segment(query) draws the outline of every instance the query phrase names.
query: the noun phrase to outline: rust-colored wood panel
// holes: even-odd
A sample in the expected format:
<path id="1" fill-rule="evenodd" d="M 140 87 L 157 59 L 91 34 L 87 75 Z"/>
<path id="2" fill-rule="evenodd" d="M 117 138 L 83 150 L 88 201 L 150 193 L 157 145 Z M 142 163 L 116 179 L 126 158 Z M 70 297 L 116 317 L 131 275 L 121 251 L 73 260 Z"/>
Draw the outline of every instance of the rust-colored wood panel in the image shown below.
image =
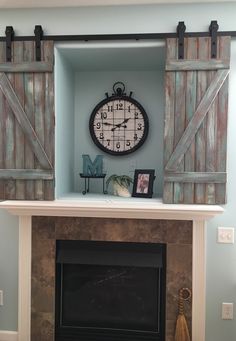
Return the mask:
<path id="1" fill-rule="evenodd" d="M 34 101 L 33 90 L 34 92 L 33 83 L 33 73 L 24 73 L 24 90 L 25 94 L 24 103 L 24 109 L 30 123 L 34 130 L 35 127 L 34 112 Z M 25 169 L 34 169 L 34 154 L 32 150 L 31 146 L 27 139 L 25 139 Z M 34 42 L 30 41 L 24 41 L 24 62 L 32 62 L 34 59 L 34 55 L 35 51 L 34 46 Z M 35 200 L 34 189 L 34 181 L 32 180 L 25 181 L 26 185 L 25 194 L 25 198 L 28 200 Z"/>
<path id="2" fill-rule="evenodd" d="M 228 110 L 228 78 L 227 78 L 219 93 L 218 98 L 218 107 L 216 123 L 217 127 L 216 144 L 216 170 L 220 172 L 226 170 L 227 145 L 227 130 L 228 114 L 227 116 Z M 222 37 L 218 39 L 219 51 L 219 58 L 230 59 L 230 51 L 231 37 Z M 216 196 L 216 201 L 215 199 L 216 204 L 222 204 L 226 203 L 226 184 L 218 184 L 215 186 Z"/>
<path id="3" fill-rule="evenodd" d="M 194 114 L 196 107 L 196 97 L 197 75 L 197 71 L 187 71 L 186 92 L 186 126 L 188 125 Z M 185 154 L 185 172 L 193 172 L 195 169 L 195 138 L 187 150 Z M 198 40 L 195 36 L 194 38 L 187 38 L 187 50 L 186 57 L 189 59 L 197 59 Z M 194 182 L 190 183 L 185 183 L 184 186 L 184 200 L 183 198 L 184 203 L 193 204 L 194 202 Z"/>
<path id="4" fill-rule="evenodd" d="M 206 121 L 204 120 L 201 125 L 196 135 L 196 171 L 201 172 L 205 171 L 206 169 Z M 199 104 L 203 97 L 206 91 L 208 86 L 207 71 L 198 71 L 197 94 L 197 103 Z M 209 55 L 210 45 L 210 38 L 206 37 L 199 37 L 198 40 L 198 59 L 203 59 L 207 60 Z M 195 203 L 201 204 L 205 203 L 205 184 L 195 184 Z"/>
<path id="5" fill-rule="evenodd" d="M 5 100 L 4 96 L 0 91 L 0 167 L 2 170 L 5 166 Z M 5 47 L 5 42 L 0 42 L 0 63 L 6 62 L 5 61 L 5 54 L 6 56 Z M 5 182 L 1 180 L 0 181 L 0 200 L 5 198 Z"/>
<path id="6" fill-rule="evenodd" d="M 44 117 L 45 95 L 45 79 L 42 73 L 35 73 L 34 76 L 34 98 L 35 120 L 35 131 L 43 148 L 44 148 L 44 137 L 45 133 L 44 128 L 44 121 L 45 117 Z M 44 185 L 43 180 L 36 180 L 35 183 L 35 199 L 38 200 L 43 200 L 44 198 Z M 41 166 L 37 158 L 35 158 L 35 168 L 41 168 Z"/>
<path id="7" fill-rule="evenodd" d="M 45 126 L 44 147 L 46 152 L 51 163 L 54 169 L 55 145 L 55 124 L 54 101 L 54 77 L 53 73 L 45 73 Z M 45 41 L 43 45 L 43 49 L 42 49 L 44 61 L 53 64 L 54 62 L 54 43 L 51 41 Z M 52 179 L 49 181 L 44 181 L 45 200 L 54 200 L 55 183 Z"/>
<path id="8" fill-rule="evenodd" d="M 188 172 L 184 171 L 186 172 L 166 172 L 165 175 L 165 181 L 175 182 L 192 183 L 202 183 L 213 184 L 217 183 L 221 184 L 222 183 L 226 183 L 226 173 L 224 172 Z"/>
<path id="9" fill-rule="evenodd" d="M 31 125 L 16 93 L 5 74 L 0 74 L 0 87 L 6 98 L 8 104 L 12 110 L 12 112 L 20 126 L 26 137 L 27 137 L 36 156 L 39 164 L 47 169 L 51 169 L 52 168 L 47 156 L 44 150 L 42 139 L 39 138 L 36 130 L 39 131 L 39 136 L 43 136 L 44 132 L 43 120 L 41 118 L 40 112 L 43 112 L 44 108 L 44 103 L 38 103 L 38 102 L 44 94 L 39 84 L 36 84 L 37 91 L 37 98 L 35 110 L 36 110 L 35 115 L 37 120 L 35 127 L 35 131 Z M 41 76 L 42 84 L 44 85 L 44 80 Z M 43 76 L 42 73 L 38 75 Z"/>
<path id="10" fill-rule="evenodd" d="M 190 203 L 223 204 L 225 200 L 226 164 L 226 149 L 228 86 L 228 68 L 230 57 L 230 41 L 228 37 L 218 37 L 218 52 L 217 59 L 211 59 L 211 38 L 187 38 L 185 43 L 187 47 L 186 60 L 175 61 L 167 59 L 167 69 L 172 70 L 166 72 L 167 78 L 175 74 L 175 84 L 172 93 L 173 98 L 169 98 L 169 92 L 166 93 L 166 107 L 169 114 L 169 103 L 175 104 L 175 124 L 169 122 L 169 116 L 165 120 L 165 133 L 167 129 L 164 154 L 165 165 L 164 186 L 164 202 L 167 197 L 169 203 Z M 166 153 L 166 146 L 171 145 L 173 137 L 175 146 L 171 154 Z M 194 66 L 189 65 L 190 60 L 198 60 L 193 62 Z M 183 80 L 186 76 L 185 90 L 183 86 Z M 181 100 L 185 97 L 185 107 Z M 198 63 L 200 70 L 195 71 Z M 170 186 L 172 182 L 175 190 Z M 182 185 L 184 189 L 182 198 Z M 184 131 L 180 132 L 184 125 Z M 182 109 L 183 115 L 179 114 Z M 166 194 L 165 188 L 169 189 Z"/>
<path id="11" fill-rule="evenodd" d="M 166 166 L 166 170 L 177 170 L 187 150 L 190 146 L 192 141 L 201 129 L 203 125 L 206 116 L 209 110 L 217 95 L 225 81 L 228 75 L 229 70 L 218 70 L 213 79 L 211 83 L 205 92 L 194 114 L 186 128 L 184 132 L 181 136 Z M 204 150 L 200 152 L 204 153 Z"/>
<path id="12" fill-rule="evenodd" d="M 192 57 L 187 54 L 187 59 L 183 60 L 171 60 L 167 61 L 166 66 L 166 71 L 201 71 L 199 70 L 205 71 L 221 69 L 229 69 L 229 59 L 225 60 L 216 59 L 210 59 L 210 56 L 209 57 L 210 60 L 196 60 L 196 58 Z M 189 45 L 194 40 L 195 42 L 197 38 L 189 38 L 185 40 L 189 48 Z"/>
<path id="13" fill-rule="evenodd" d="M 53 71 L 53 67 L 52 63 L 38 62 L 28 62 L 28 63 L 23 61 L 23 56 L 21 53 L 21 60 L 15 59 L 15 56 L 19 53 L 18 48 L 20 49 L 22 48 L 24 43 L 22 42 L 12 42 L 15 46 L 14 50 L 14 54 L 13 58 L 14 62 L 1 63 L 0 66 L 0 72 L 22 73 L 29 72 L 51 72 Z"/>
<path id="14" fill-rule="evenodd" d="M 168 72 L 165 76 L 165 116 L 164 139 L 164 167 L 165 167 L 173 151 L 174 147 L 174 132 L 175 100 L 175 72 Z M 177 57 L 177 39 L 173 38 L 169 38 L 166 42 L 166 56 L 167 60 L 172 59 Z M 163 195 L 163 199 L 164 203 L 173 203 L 173 191 L 174 185 L 170 182 L 164 182 Z"/>
<path id="15" fill-rule="evenodd" d="M 5 67 L 9 70 L 13 67 L 12 71 L 5 74 L 1 74 L 0 87 L 0 140 L 1 144 L 0 161 L 0 178 L 5 179 L 0 181 L 0 199 L 41 200 L 52 200 L 54 196 L 54 90 L 52 67 L 54 60 L 54 50 L 52 42 L 42 42 L 42 55 L 43 59 L 42 63 L 35 63 L 35 42 L 14 42 L 12 45 L 12 63 L 5 64 L 5 43 L 0 43 L 0 67 Z M 39 67 L 39 72 L 35 72 L 35 67 Z"/>
<path id="16" fill-rule="evenodd" d="M 216 98 L 212 104 L 207 114 L 206 121 L 206 172 L 216 172 L 216 138 L 217 128 L 216 124 L 218 99 Z M 209 183 L 205 186 L 205 202 L 208 204 L 215 204 L 215 183 Z M 215 76 L 216 70 L 208 71 L 208 85 L 211 83 Z M 211 56 L 211 49 L 209 49 L 209 53 L 208 57 L 209 61 L 212 61 Z M 217 60 L 219 57 L 219 45 L 218 43 Z"/>
<path id="17" fill-rule="evenodd" d="M 186 111 L 185 103 L 186 89 L 186 78 L 187 72 L 178 71 L 176 72 L 175 93 L 175 110 L 174 133 L 174 145 L 176 146 L 181 138 L 183 134 L 185 129 Z M 174 203 L 178 204 L 179 203 L 183 203 L 184 196 L 183 187 L 183 183 L 174 182 Z M 184 158 L 182 158 L 178 164 L 178 171 L 184 171 Z M 185 40 L 185 55 L 186 53 L 186 38 Z"/>
<path id="18" fill-rule="evenodd" d="M 25 139 L 24 134 L 17 120 L 15 120 L 15 147 L 16 145 L 15 154 L 15 165 L 16 169 L 24 169 L 25 167 L 24 141 Z M 21 72 L 14 75 L 14 89 L 20 102 L 23 108 L 24 106 L 24 76 Z M 23 61 L 23 42 L 14 42 L 13 57 L 14 63 L 18 63 Z M 25 182 L 22 180 L 16 180 L 16 199 L 23 200 L 25 197 Z"/>
<path id="19" fill-rule="evenodd" d="M 15 168 L 15 117 L 9 104 L 7 100 L 5 98 L 5 168 Z M 14 200 L 16 196 L 16 182 L 13 180 L 9 180 L 5 181 L 5 199 L 12 199 Z M 14 87 L 14 75 L 11 73 L 7 73 L 6 76 L 8 80 L 10 85 Z M 14 44 L 12 47 L 12 55 L 13 57 L 14 49 Z"/>
<path id="20" fill-rule="evenodd" d="M 53 171 L 48 170 L 34 169 L 0 169 L 0 179 L 18 179 L 16 182 L 24 180 L 33 179 L 33 180 L 37 179 L 41 179 L 48 180 L 53 179 Z"/>

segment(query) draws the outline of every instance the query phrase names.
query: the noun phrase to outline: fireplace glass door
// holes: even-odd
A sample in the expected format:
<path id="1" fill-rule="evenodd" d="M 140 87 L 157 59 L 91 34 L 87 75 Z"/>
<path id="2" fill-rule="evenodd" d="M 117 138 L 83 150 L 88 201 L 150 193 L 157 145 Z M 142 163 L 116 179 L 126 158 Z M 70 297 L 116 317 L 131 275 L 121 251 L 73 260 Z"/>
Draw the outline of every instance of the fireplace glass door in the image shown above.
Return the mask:
<path id="1" fill-rule="evenodd" d="M 112 340 L 164 340 L 164 310 L 165 301 L 164 297 L 165 271 L 165 246 L 160 244 L 127 243 L 71 241 L 57 241 L 56 291 L 56 341 L 80 340 L 84 341 L 89 340 L 93 341 Z"/>

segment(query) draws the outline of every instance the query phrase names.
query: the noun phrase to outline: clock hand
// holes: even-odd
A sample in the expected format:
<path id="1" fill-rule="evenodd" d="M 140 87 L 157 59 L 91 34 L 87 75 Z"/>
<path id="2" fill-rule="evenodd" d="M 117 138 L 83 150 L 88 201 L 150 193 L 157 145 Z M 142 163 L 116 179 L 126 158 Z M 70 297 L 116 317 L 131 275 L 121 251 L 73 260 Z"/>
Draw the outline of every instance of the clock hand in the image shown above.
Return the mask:
<path id="1" fill-rule="evenodd" d="M 119 124 L 120 127 L 121 125 L 128 122 L 131 118 L 126 118 L 124 121 Z"/>
<path id="2" fill-rule="evenodd" d="M 109 125 L 116 126 L 114 124 L 106 122 L 103 122 L 103 125 L 107 125 L 108 127 L 108 125 L 111 126 Z"/>
<path id="3" fill-rule="evenodd" d="M 114 131 L 118 128 L 122 127 L 123 128 L 127 128 L 127 125 L 119 125 L 111 129 L 111 131 Z"/>
<path id="4" fill-rule="evenodd" d="M 123 124 L 128 122 L 131 118 L 126 118 L 125 120 L 118 124 L 113 125 L 116 126 L 110 130 L 113 131 L 118 128 L 122 127 L 126 128 L 128 126 L 124 126 Z"/>

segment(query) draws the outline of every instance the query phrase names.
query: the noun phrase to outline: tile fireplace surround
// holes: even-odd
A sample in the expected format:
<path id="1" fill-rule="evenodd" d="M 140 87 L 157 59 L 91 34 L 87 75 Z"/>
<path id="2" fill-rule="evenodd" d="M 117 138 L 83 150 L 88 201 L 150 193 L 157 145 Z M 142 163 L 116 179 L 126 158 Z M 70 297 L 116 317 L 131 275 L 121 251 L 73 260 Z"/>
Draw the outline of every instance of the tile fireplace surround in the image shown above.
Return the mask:
<path id="1" fill-rule="evenodd" d="M 166 337 L 166 341 L 173 341 L 176 315 L 177 315 L 178 289 L 184 286 L 192 287 L 192 305 L 186 305 L 186 313 L 192 336 L 192 341 L 205 341 L 205 228 L 207 220 L 224 211 L 220 206 L 190 205 L 165 205 L 157 201 L 149 201 L 125 202 L 112 200 L 96 201 L 57 201 L 49 202 L 7 201 L 0 203 L 0 207 L 7 209 L 11 213 L 19 216 L 19 293 L 18 328 L 18 341 L 54 341 L 54 301 L 55 279 L 55 243 L 57 239 L 138 242 L 166 243 L 167 248 Z"/>

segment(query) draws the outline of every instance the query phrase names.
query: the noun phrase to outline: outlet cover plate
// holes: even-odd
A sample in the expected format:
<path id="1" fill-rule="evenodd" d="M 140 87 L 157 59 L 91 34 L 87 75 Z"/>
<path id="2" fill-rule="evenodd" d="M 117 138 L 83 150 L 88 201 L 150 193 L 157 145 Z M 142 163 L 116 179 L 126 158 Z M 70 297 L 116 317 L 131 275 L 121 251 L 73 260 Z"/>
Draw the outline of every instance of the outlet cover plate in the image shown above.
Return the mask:
<path id="1" fill-rule="evenodd" d="M 233 244 L 234 242 L 234 228 L 232 227 L 218 227 L 218 235 L 217 242 L 220 243 L 224 243 Z"/>
<path id="2" fill-rule="evenodd" d="M 222 303 L 222 319 L 227 320 L 233 320 L 233 303 Z"/>

